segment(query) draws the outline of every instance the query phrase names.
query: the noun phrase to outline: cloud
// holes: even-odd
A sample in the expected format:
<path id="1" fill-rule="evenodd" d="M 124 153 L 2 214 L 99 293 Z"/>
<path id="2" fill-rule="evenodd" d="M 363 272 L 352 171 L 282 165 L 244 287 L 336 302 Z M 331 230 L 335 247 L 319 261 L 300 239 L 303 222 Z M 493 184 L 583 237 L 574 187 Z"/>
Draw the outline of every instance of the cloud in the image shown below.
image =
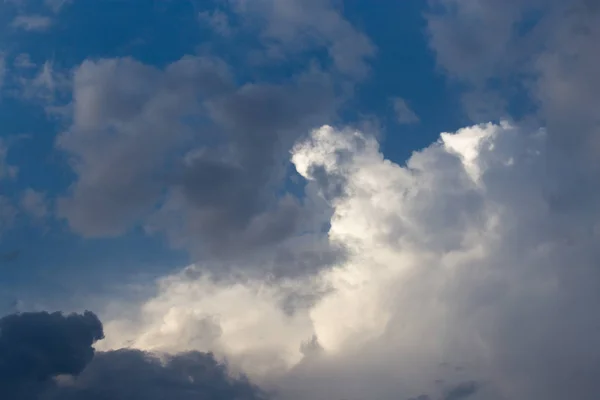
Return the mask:
<path id="1" fill-rule="evenodd" d="M 49 8 L 55 13 L 56 13 L 60 12 L 63 8 L 64 7 L 72 3 L 72 0 L 44 0 L 44 4 Z"/>
<path id="2" fill-rule="evenodd" d="M 134 350 L 122 350 L 98 354 L 90 364 L 76 380 L 66 382 L 47 394 L 49 399 L 82 400 L 91 400 L 111 398 L 118 399 L 126 397 L 133 399 L 148 400 L 174 398 L 185 400 L 192 399 L 222 400 L 227 399 L 254 400 L 263 400 L 267 397 L 256 387 L 250 383 L 243 377 L 234 378 L 230 376 L 225 366 L 217 363 L 211 354 L 195 352 L 162 357 Z"/>
<path id="3" fill-rule="evenodd" d="M 37 312 L 9 315 L 0 319 L 0 395 L 7 400 L 27 399 L 88 400 L 109 398 L 162 399 L 166 398 L 219 400 L 224 399 L 263 400 L 267 396 L 242 376 L 233 377 L 224 365 L 217 363 L 211 354 L 194 352 L 171 355 L 156 355 L 135 350 L 122 349 L 117 351 L 95 353 L 92 345 L 103 336 L 102 324 L 93 313 L 64 315 L 60 313 Z"/>
<path id="4" fill-rule="evenodd" d="M 281 58 L 311 49 L 325 47 L 336 69 L 342 73 L 357 78 L 363 77 L 369 72 L 368 59 L 375 55 L 375 47 L 368 37 L 354 27 L 335 6 L 334 2 L 329 0 L 311 0 L 307 1 L 291 0 L 262 0 L 250 2 L 239 0 L 228 0 L 234 12 L 247 20 L 249 24 L 255 24 L 260 21 L 259 25 L 260 35 L 271 57 Z"/>
<path id="5" fill-rule="evenodd" d="M 212 12 L 205 11 L 199 12 L 198 17 L 200 21 L 207 24 L 212 30 L 221 35 L 227 37 L 231 35 L 233 31 L 233 29 L 229 21 L 228 15 L 222 11 L 216 10 Z"/>
<path id="6" fill-rule="evenodd" d="M 296 257 L 282 242 L 312 230 L 325 220 L 312 214 L 317 205 L 313 199 L 304 199 L 304 193 L 285 193 L 290 172 L 288 154 L 294 143 L 311 129 L 333 119 L 355 83 L 368 72 L 368 60 L 375 48 L 365 35 L 354 28 L 333 5 L 325 1 L 297 2 L 293 1 L 245 3 L 234 1 L 226 3 L 224 10 L 200 14 L 201 18 L 224 22 L 225 16 L 235 22 L 231 35 L 259 35 L 259 53 L 276 47 L 287 55 L 327 50 L 329 60 L 305 62 L 285 79 L 243 79 L 235 75 L 240 71 L 214 56 L 187 56 L 160 69 L 128 58 L 87 60 L 73 70 L 72 123 L 57 139 L 56 147 L 67 155 L 76 178 L 65 195 L 57 200 L 58 216 L 66 219 L 74 232 L 90 237 L 117 236 L 133 228 L 143 228 L 147 233 L 164 235 L 172 246 L 188 250 L 195 261 L 217 255 L 234 263 L 240 257 L 261 258 L 260 252 L 271 245 L 282 250 L 275 258 Z M 331 259 L 339 250 L 327 250 L 322 243 L 317 251 L 306 255 L 313 259 Z M 40 74 L 38 83 L 56 83 L 51 74 Z M 272 264 L 273 252 L 268 253 L 262 260 Z M 302 260 L 289 261 L 290 265 L 310 264 Z M 270 58 L 259 69 L 276 60 Z M 302 269 L 316 271 L 318 265 Z"/>
<path id="7" fill-rule="evenodd" d="M 374 398 L 388 399 L 411 398 L 427 392 L 431 398 L 560 399 L 573 395 L 580 399 L 594 399 L 598 389 L 596 377 L 599 344 L 592 327 L 600 322 L 592 307 L 599 299 L 596 259 L 597 214 L 587 213 L 584 220 L 576 208 L 556 208 L 547 187 L 562 176 L 548 176 L 548 134 L 545 130 L 508 124 L 480 124 L 440 135 L 440 140 L 413 154 L 404 167 L 384 159 L 374 138 L 353 130 L 338 130 L 324 125 L 294 147 L 291 161 L 316 192 L 326 196 L 332 208 L 328 241 L 343 244 L 348 254 L 314 275 L 270 281 L 261 279 L 235 281 L 211 278 L 202 264 L 159 281 L 157 296 L 122 312 L 130 316 L 109 318 L 106 328 L 110 338 L 100 346 L 115 347 L 129 340 L 135 348 L 173 352 L 195 349 L 211 349 L 267 389 L 276 389 L 285 399 Z M 284 309 L 289 296 L 301 300 L 290 313 Z M 307 352 L 302 350 L 315 339 L 321 351 Z M 340 185 L 340 190 L 330 191 L 331 181 Z"/>
<path id="8" fill-rule="evenodd" d="M 15 57 L 13 63 L 15 67 L 25 69 L 33 68 L 36 66 L 31 60 L 31 56 L 27 53 L 21 53 L 16 56 Z"/>
<path id="9" fill-rule="evenodd" d="M 470 381 L 472 382 L 463 382 L 452 388 L 448 391 L 444 397 L 444 400 L 459 400 L 468 398 L 475 394 L 478 390 L 478 383 Z"/>
<path id="10" fill-rule="evenodd" d="M 8 315 L 0 319 L 0 392 L 3 398 L 9 399 L 24 398 L 36 398 L 35 393 L 53 377 L 63 374 L 78 375 L 92 359 L 94 352 L 92 344 L 103 337 L 102 325 L 96 316 L 89 311 L 81 315 L 74 314 L 66 316 L 60 313 L 39 312 Z"/>
<path id="11" fill-rule="evenodd" d="M 6 63 L 4 54 L 0 54 L 0 90 L 3 87 L 6 74 Z"/>
<path id="12" fill-rule="evenodd" d="M 197 115 L 202 97 L 218 95 L 230 86 L 227 70 L 219 60 L 191 57 L 186 57 L 161 71 L 128 58 L 86 61 L 75 70 L 73 86 L 73 122 L 70 128 L 57 138 L 57 147 L 71 155 L 72 166 L 79 179 L 71 187 L 69 196 L 58 200 L 59 215 L 67 218 L 74 231 L 89 236 L 115 235 L 121 233 L 155 206 L 167 176 L 161 173 L 172 154 L 193 132 L 183 122 L 185 118 Z"/>
<path id="13" fill-rule="evenodd" d="M 5 140 L 0 137 L 0 180 L 11 179 L 15 179 L 18 174 L 18 167 L 9 164 L 7 160 L 8 150 L 9 152 L 9 147 Z"/>
<path id="14" fill-rule="evenodd" d="M 10 228 L 12 227 L 18 212 L 10 199 L 6 196 L 0 194 L 0 235 Z"/>
<path id="15" fill-rule="evenodd" d="M 185 57 L 161 70 L 127 59 L 87 61 L 75 70 L 73 86 L 73 124 L 57 140 L 57 147 L 68 154 L 77 177 L 68 194 L 58 201 L 58 214 L 67 219 L 74 232 L 89 236 L 117 235 L 136 225 L 143 225 L 150 232 L 165 233 L 173 245 L 190 249 L 194 255 L 212 251 L 226 255 L 237 255 L 246 250 L 275 243 L 295 233 L 301 223 L 304 206 L 292 197 L 277 198 L 271 194 L 285 176 L 287 153 L 296 139 L 312 126 L 321 122 L 334 113 L 335 95 L 330 76 L 314 67 L 283 84 L 253 83 L 234 86 L 227 66 L 217 58 Z"/>
<path id="16" fill-rule="evenodd" d="M 419 122 L 420 120 L 416 113 L 412 110 L 404 99 L 398 97 L 392 98 L 392 103 L 394 110 L 397 122 L 401 124 L 413 124 Z"/>
<path id="17" fill-rule="evenodd" d="M 573 130 L 567 125 L 578 123 L 578 135 L 588 135 L 595 118 L 589 110 L 600 101 L 596 89 L 599 85 L 597 77 L 593 72 L 600 61 L 595 52 L 589 52 L 600 35 L 597 27 L 600 16 L 600 10 L 593 1 L 579 0 L 570 2 L 533 0 L 497 2 L 486 0 L 467 2 L 452 0 L 436 0 L 431 2 L 433 11 L 428 15 L 428 28 L 430 36 L 430 45 L 436 54 L 438 65 L 449 77 L 462 83 L 469 89 L 464 98 L 467 111 L 474 120 L 503 117 L 515 109 L 514 104 L 523 105 L 529 109 L 526 113 L 530 117 L 535 116 L 547 127 L 551 137 L 561 136 L 563 143 Z"/>
<path id="18" fill-rule="evenodd" d="M 45 194 L 29 188 L 22 193 L 20 201 L 20 207 L 27 213 L 33 217 L 37 219 L 41 219 L 46 217 L 48 213 L 48 208 L 46 203 Z"/>
<path id="19" fill-rule="evenodd" d="M 52 19 L 46 16 L 38 15 L 19 15 L 13 20 L 12 25 L 14 28 L 21 29 L 27 31 L 31 31 L 40 32 L 48 30 L 52 24 Z"/>

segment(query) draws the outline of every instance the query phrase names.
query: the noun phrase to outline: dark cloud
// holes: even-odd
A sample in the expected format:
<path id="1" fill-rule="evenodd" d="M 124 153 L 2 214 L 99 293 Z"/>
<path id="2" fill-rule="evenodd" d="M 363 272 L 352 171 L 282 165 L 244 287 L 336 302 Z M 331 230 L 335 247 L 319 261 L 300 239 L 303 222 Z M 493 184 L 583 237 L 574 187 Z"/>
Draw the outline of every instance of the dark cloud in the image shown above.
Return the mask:
<path id="1" fill-rule="evenodd" d="M 146 400 L 189 399 L 224 400 L 234 399 L 245 400 L 256 400 L 265 399 L 266 395 L 243 376 L 231 377 L 224 364 L 219 364 L 211 354 L 195 352 L 165 356 L 158 356 L 135 350 L 121 350 L 95 353 L 92 344 L 103 337 L 102 324 L 93 313 L 64 315 L 60 313 L 39 312 L 8 315 L 0 320 L 0 398 L 8 400 L 59 400 L 142 399 Z"/>
<path id="2" fill-rule="evenodd" d="M 213 121 L 226 137 L 227 143 L 221 151 L 207 148 L 190 153 L 181 167 L 170 195 L 165 204 L 152 220 L 152 227 L 166 231 L 172 242 L 181 244 L 200 253 L 206 249 L 215 251 L 220 255 L 231 255 L 279 242 L 296 232 L 301 216 L 304 212 L 302 204 L 292 196 L 279 197 L 274 195 L 286 173 L 289 151 L 295 141 L 315 125 L 321 123 L 334 112 L 334 96 L 332 83 L 326 74 L 315 71 L 298 77 L 293 83 L 283 85 L 259 84 L 244 85 L 234 92 L 209 101 L 207 105 Z"/>
<path id="3" fill-rule="evenodd" d="M 233 399 L 246 400 L 259 400 L 267 398 L 260 390 L 243 377 L 235 378 L 230 377 L 224 365 L 217 363 L 211 354 L 195 352 L 159 357 L 136 350 L 118 350 L 104 353 L 98 353 L 90 365 L 76 380 L 64 381 L 45 394 L 45 398 L 55 400 L 79 400 L 130 399 L 151 400 L 186 399 L 227 400 Z"/>
<path id="4" fill-rule="evenodd" d="M 64 374 L 78 375 L 92 359 L 94 355 L 92 344 L 103 337 L 102 324 L 92 312 L 86 312 L 82 315 L 72 314 L 66 316 L 60 313 L 51 313 L 42 312 L 9 315 L 0 319 L 0 389 L 1 397 L 5 399 L 24 399 L 32 395 L 53 377 Z"/>
<path id="5" fill-rule="evenodd" d="M 473 381 L 469 381 L 467 382 L 462 382 L 448 390 L 446 394 L 444 395 L 443 400 L 459 400 L 466 399 L 472 396 L 478 391 L 479 387 L 478 383 Z"/>

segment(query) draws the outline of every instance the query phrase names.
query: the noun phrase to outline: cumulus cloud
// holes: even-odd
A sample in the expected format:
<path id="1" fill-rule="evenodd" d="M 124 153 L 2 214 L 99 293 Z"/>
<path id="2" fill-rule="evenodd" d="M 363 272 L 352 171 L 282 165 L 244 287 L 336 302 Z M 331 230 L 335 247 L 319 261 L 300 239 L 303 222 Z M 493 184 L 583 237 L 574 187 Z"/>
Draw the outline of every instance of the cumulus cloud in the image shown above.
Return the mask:
<path id="1" fill-rule="evenodd" d="M 333 119 L 354 84 L 366 74 L 374 47 L 365 35 L 356 29 L 332 3 L 322 0 L 306 2 L 227 2 L 222 4 L 223 10 L 203 13 L 199 17 L 217 25 L 226 35 L 259 35 L 259 52 L 270 51 L 276 47 L 283 55 L 327 51 L 330 60 L 309 62 L 284 79 L 238 80 L 236 68 L 213 56 L 187 56 L 160 69 L 129 58 L 87 60 L 73 70 L 72 123 L 57 139 L 56 146 L 67 155 L 76 178 L 65 195 L 57 201 L 58 215 L 67 220 L 73 231 L 88 237 L 117 236 L 135 227 L 153 234 L 164 235 L 172 246 L 189 250 L 195 260 L 218 254 L 221 260 L 243 257 L 259 257 L 262 249 L 279 244 L 326 221 L 313 213 L 327 213 L 312 199 L 305 200 L 301 192 L 280 196 L 290 175 L 288 153 L 294 143 L 311 129 Z M 50 68 L 45 68 L 36 79 L 36 89 L 57 86 Z M 333 258 L 339 249 L 327 250 L 322 243 L 319 250 L 305 252 L 312 260 Z M 296 254 L 286 246 L 276 257 L 289 258 L 290 264 L 309 264 L 301 260 L 291 260 Z M 235 21 L 235 30 L 223 28 L 229 17 Z M 264 263 L 269 263 L 273 253 L 268 253 Z"/>
<path id="2" fill-rule="evenodd" d="M 89 236 L 117 235 L 136 225 L 143 225 L 151 232 L 165 233 L 172 244 L 202 254 L 206 249 L 227 255 L 239 254 L 243 250 L 273 243 L 292 235 L 300 224 L 304 205 L 290 197 L 278 199 L 270 193 L 281 183 L 286 171 L 286 154 L 296 139 L 315 123 L 320 123 L 334 112 L 335 100 L 333 85 L 328 74 L 314 67 L 283 84 L 249 83 L 236 87 L 226 65 L 218 59 L 185 56 L 162 71 L 130 59 L 87 61 L 75 70 L 73 86 L 73 124 L 57 139 L 57 147 L 68 154 L 77 177 L 66 196 L 58 201 L 59 215 L 66 218 L 74 231 Z"/>
<path id="3" fill-rule="evenodd" d="M 85 235 L 114 235 L 122 232 L 156 204 L 167 176 L 161 176 L 161 172 L 173 151 L 190 135 L 190 130 L 182 122 L 185 118 L 196 114 L 202 96 L 216 95 L 227 89 L 230 84 L 226 68 L 217 60 L 187 57 L 161 71 L 128 58 L 86 61 L 75 70 L 73 86 L 73 125 L 57 139 L 57 146 L 71 155 L 73 169 L 78 176 L 69 196 L 58 201 L 59 215 L 66 217 L 74 230 Z"/>
<path id="4" fill-rule="evenodd" d="M 600 322 L 592 307 L 598 300 L 596 256 L 597 217 L 581 220 L 576 209 L 555 209 L 547 188 L 559 177 L 548 175 L 547 131 L 504 124 L 484 124 L 441 135 L 439 141 L 413 155 L 403 167 L 384 158 L 374 138 L 352 130 L 339 130 L 326 126 L 314 131 L 309 139 L 296 145 L 291 158 L 298 171 L 333 207 L 328 240 L 343 244 L 348 257 L 313 276 L 285 280 L 232 282 L 209 278 L 201 265 L 159 281 L 158 295 L 130 312 L 139 318 L 114 318 L 106 325 L 112 339 L 101 345 L 115 347 L 128 340 L 140 349 L 175 351 L 212 348 L 266 387 L 277 389 L 285 399 L 375 398 L 390 399 L 417 397 L 425 392 L 430 398 L 559 399 L 575 394 L 578 399 L 593 399 L 597 390 L 598 339 L 591 328 Z M 291 314 L 283 306 L 290 293 L 307 300 L 298 304 Z M 306 353 L 307 343 L 314 343 L 320 351 Z M 339 190 L 331 191 L 331 184 L 339 185 Z"/>

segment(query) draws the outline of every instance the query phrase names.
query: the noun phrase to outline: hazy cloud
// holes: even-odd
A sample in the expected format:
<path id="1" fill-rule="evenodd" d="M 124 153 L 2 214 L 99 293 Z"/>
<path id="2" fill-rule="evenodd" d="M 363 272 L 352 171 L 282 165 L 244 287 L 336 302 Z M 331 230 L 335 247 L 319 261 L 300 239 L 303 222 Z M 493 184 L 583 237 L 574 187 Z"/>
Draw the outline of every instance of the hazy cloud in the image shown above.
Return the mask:
<path id="1" fill-rule="evenodd" d="M 27 31 L 34 31 L 39 32 L 48 30 L 52 24 L 52 21 L 50 17 L 39 15 L 19 15 L 13 20 L 12 25 L 13 27 Z"/>
<path id="2" fill-rule="evenodd" d="M 397 122 L 401 124 L 413 124 L 419 122 L 420 120 L 416 113 L 412 110 L 408 104 L 404 99 L 397 97 L 391 99 Z"/>
<path id="3" fill-rule="evenodd" d="M 37 191 L 31 188 L 27 188 L 23 193 L 20 200 L 20 207 L 28 214 L 37 219 L 41 219 L 46 217 L 48 213 L 48 208 L 46 202 L 46 198 L 44 193 Z"/>

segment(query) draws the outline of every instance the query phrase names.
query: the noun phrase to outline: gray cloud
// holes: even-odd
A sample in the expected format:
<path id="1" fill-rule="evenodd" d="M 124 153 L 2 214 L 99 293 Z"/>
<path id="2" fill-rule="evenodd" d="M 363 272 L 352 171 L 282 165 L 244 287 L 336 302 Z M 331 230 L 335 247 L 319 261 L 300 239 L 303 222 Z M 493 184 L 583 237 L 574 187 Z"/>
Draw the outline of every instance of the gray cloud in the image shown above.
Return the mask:
<path id="1" fill-rule="evenodd" d="M 74 230 L 85 235 L 113 235 L 121 233 L 155 206 L 167 178 L 162 172 L 173 153 L 191 135 L 190 128 L 182 121 L 187 117 L 198 115 L 201 97 L 218 94 L 230 86 L 227 70 L 219 60 L 191 57 L 185 57 L 161 71 L 130 59 L 87 61 L 77 68 L 74 74 L 73 103 L 74 113 L 71 128 L 57 138 L 57 147 L 71 155 L 71 164 L 78 178 L 71 188 L 69 196 L 59 200 L 58 207 L 59 215 L 66 217 Z"/>
<path id="2" fill-rule="evenodd" d="M 419 122 L 420 120 L 416 113 L 413 111 L 405 100 L 399 97 L 396 97 L 391 99 L 397 122 L 401 124 L 411 124 Z"/>
<path id="3" fill-rule="evenodd" d="M 123 349 L 104 353 L 100 352 L 83 372 L 76 379 L 66 380 L 44 394 L 44 399 L 69 400 L 132 399 L 149 400 L 186 399 L 227 400 L 232 399 L 247 400 L 263 400 L 267 397 L 256 387 L 249 382 L 244 377 L 232 378 L 224 365 L 218 364 L 211 354 L 195 352 L 160 357 L 139 351 Z"/>
<path id="4" fill-rule="evenodd" d="M 329 0 L 262 0 L 249 2 L 241 0 L 229 0 L 234 12 L 248 20 L 248 24 L 259 24 L 261 37 L 268 50 L 267 54 L 271 57 L 278 58 L 285 57 L 309 49 L 323 47 L 327 48 L 329 56 L 337 70 L 345 74 L 355 77 L 364 77 L 368 72 L 368 59 L 375 54 L 375 47 L 368 37 L 354 27 L 342 14 L 336 7 L 336 2 Z"/>
<path id="5" fill-rule="evenodd" d="M 466 382 L 462 382 L 448 390 L 446 394 L 444 395 L 443 400 L 461 400 L 466 399 L 474 395 L 479 390 L 479 386 L 477 382 L 471 381 Z"/>
<path id="6" fill-rule="evenodd" d="M 78 375 L 92 359 L 94 354 L 92 344 L 103 337 L 102 324 L 93 313 L 87 312 L 81 315 L 74 314 L 66 316 L 60 313 L 50 313 L 41 312 L 9 315 L 0 319 L 0 394 L 7 399 L 21 399 L 34 398 L 37 391 L 48 385 L 51 378 L 63 374 Z"/>
<path id="7" fill-rule="evenodd" d="M 165 204 L 152 220 L 152 227 L 163 227 L 174 243 L 188 243 L 187 247 L 199 246 L 196 250 L 211 248 L 223 256 L 263 245 L 275 243 L 293 234 L 300 223 L 299 218 L 304 212 L 302 204 L 291 196 L 278 198 L 273 194 L 286 172 L 288 151 L 295 140 L 305 133 L 310 127 L 321 122 L 333 113 L 334 95 L 328 75 L 318 72 L 312 72 L 301 76 L 289 85 L 249 84 L 241 87 L 231 94 L 209 101 L 207 107 L 214 122 L 227 138 L 227 145 L 220 151 L 205 149 L 190 153 L 181 167 L 172 192 Z M 183 214 L 183 218 L 173 217 L 173 209 Z"/>
<path id="8" fill-rule="evenodd" d="M 0 319 L 0 396 L 7 400 L 46 400 L 145 399 L 190 399 L 225 400 L 229 399 L 258 400 L 267 398 L 259 388 L 253 385 L 244 376 L 232 377 L 224 365 L 217 363 L 212 354 L 195 352 L 166 356 L 159 356 L 135 350 L 123 350 L 95 353 L 92 344 L 104 337 L 102 324 L 93 313 L 64 315 L 60 313 L 37 312 L 9 315 Z"/>
<path id="9" fill-rule="evenodd" d="M 334 63 L 328 67 L 312 64 L 288 79 L 274 83 L 266 81 L 236 83 L 224 62 L 209 57 L 186 57 L 160 70 L 129 59 L 87 61 L 75 69 L 73 83 L 73 119 L 71 127 L 57 138 L 57 147 L 67 153 L 77 178 L 66 195 L 57 202 L 59 216 L 66 218 L 74 231 L 87 236 L 119 235 L 134 226 L 144 226 L 148 232 L 165 235 L 173 245 L 191 250 L 195 256 L 215 253 L 221 256 L 233 256 L 282 241 L 307 227 L 307 204 L 291 195 L 277 196 L 288 173 L 289 151 L 294 143 L 311 129 L 333 118 L 343 97 L 356 78 L 364 75 L 373 47 L 365 36 L 353 28 L 330 3 L 318 1 L 308 3 L 291 1 L 283 3 L 260 2 L 253 5 L 231 2 L 232 8 L 245 29 L 263 17 L 259 32 L 264 41 L 275 40 L 288 51 L 295 51 L 297 36 L 303 50 L 327 48 Z M 308 39 L 303 37 L 304 32 L 311 32 Z M 282 32 L 281 42 L 274 38 Z"/>

